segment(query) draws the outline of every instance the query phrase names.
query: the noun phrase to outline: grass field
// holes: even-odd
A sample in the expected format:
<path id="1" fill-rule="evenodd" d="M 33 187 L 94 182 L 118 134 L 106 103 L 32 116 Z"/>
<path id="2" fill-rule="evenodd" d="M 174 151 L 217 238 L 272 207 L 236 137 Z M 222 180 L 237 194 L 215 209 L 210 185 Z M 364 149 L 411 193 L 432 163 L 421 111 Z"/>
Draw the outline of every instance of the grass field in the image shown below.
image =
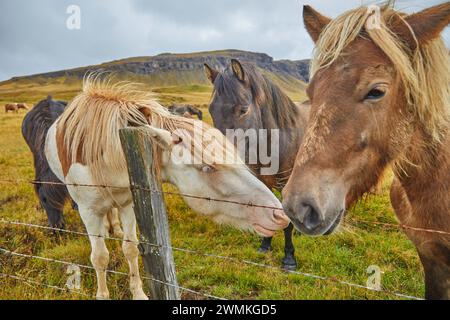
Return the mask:
<path id="1" fill-rule="evenodd" d="M 299 271 L 364 285 L 368 277 L 366 271 L 369 266 L 376 265 L 382 269 L 382 287 L 387 290 L 422 297 L 424 293 L 423 274 L 418 257 L 413 246 L 399 229 L 362 224 L 347 219 L 344 230 L 335 235 L 321 238 L 312 238 L 296 235 L 294 240 Z M 266 268 L 174 251 L 179 285 L 229 299 L 400 299 L 394 295 L 354 288 L 331 281 L 321 280 Z M 265 255 L 256 252 L 261 240 L 257 235 L 241 232 L 226 226 L 219 226 L 190 210 L 179 197 L 166 196 L 173 246 L 185 248 L 248 260 L 279 267 L 283 254 L 283 237 L 281 232 L 274 238 L 274 251 Z M 18 252 L 89 265 L 90 245 L 84 236 L 68 235 L 55 236 L 46 231 L 0 224 L 0 247 Z M 21 122 L 24 114 L 6 114 L 0 113 L 0 179 L 33 179 L 32 157 L 20 133 Z M 30 184 L 0 184 L 0 219 L 46 225 L 46 214 L 37 208 L 38 201 Z M 94 271 L 82 270 L 82 290 L 88 297 L 7 278 L 0 278 L 0 299 L 84 299 L 95 296 L 96 287 Z M 59 264 L 24 258 L 11 257 L 0 253 L 0 272 L 30 278 L 43 283 L 63 287 L 67 280 L 66 267 Z M 388 176 L 384 183 L 382 195 L 368 197 L 349 212 L 347 217 L 374 221 L 396 223 L 389 201 L 388 193 L 390 181 Z M 67 84 L 57 87 L 30 87 L 26 92 L 9 88 L 0 90 L 0 104 L 13 101 L 35 103 L 51 92 L 59 99 L 70 99 L 78 90 L 77 84 Z M 199 86 L 156 88 L 155 92 L 160 96 L 163 103 L 176 101 L 203 105 L 209 102 L 211 88 Z M 108 282 L 112 299 L 130 299 L 127 276 L 108 275 Z M 111 257 L 109 268 L 124 272 L 128 270 L 119 243 L 112 240 L 107 242 Z M 77 212 L 67 207 L 65 214 L 67 229 L 85 232 Z M 202 297 L 184 293 L 183 298 L 198 299 Z M 301 94 L 292 96 L 298 102 L 304 98 Z M 211 121 L 208 113 L 206 121 Z"/>

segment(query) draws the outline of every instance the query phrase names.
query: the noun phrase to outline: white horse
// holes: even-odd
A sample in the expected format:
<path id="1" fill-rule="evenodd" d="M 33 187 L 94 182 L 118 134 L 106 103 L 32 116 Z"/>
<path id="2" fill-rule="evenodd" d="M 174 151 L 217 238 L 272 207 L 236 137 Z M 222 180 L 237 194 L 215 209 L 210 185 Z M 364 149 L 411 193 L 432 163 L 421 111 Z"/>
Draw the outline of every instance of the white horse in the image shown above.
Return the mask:
<path id="1" fill-rule="evenodd" d="M 84 82 L 83 91 L 71 102 L 62 115 L 49 130 L 46 141 L 46 156 L 51 168 L 59 179 L 67 184 L 100 185 L 124 187 L 124 189 L 68 186 L 69 193 L 79 207 L 79 212 L 89 234 L 103 236 L 107 234 L 107 229 L 105 216 L 114 208 L 118 208 L 124 235 L 123 251 L 130 267 L 130 288 L 134 299 L 148 299 L 142 288 L 142 283 L 139 275 L 136 224 L 125 158 L 120 143 L 119 130 L 128 126 L 140 127 L 147 132 L 152 140 L 161 180 L 174 184 L 184 194 L 245 203 L 252 203 L 269 207 L 281 207 L 280 202 L 265 185 L 256 178 L 240 160 L 230 163 L 219 163 L 209 154 L 204 153 L 206 146 L 205 141 L 199 142 L 194 137 L 195 128 L 202 123 L 201 135 L 205 134 L 212 135 L 216 142 L 220 152 L 229 155 L 237 155 L 234 146 L 218 131 L 201 122 L 172 115 L 154 100 L 151 94 L 138 90 L 129 84 L 111 84 L 109 80 L 102 81 L 88 77 Z M 194 210 L 209 216 L 217 222 L 231 224 L 240 229 L 251 229 L 264 236 L 272 236 L 275 231 L 284 229 L 290 222 L 282 211 L 244 206 L 227 202 L 207 201 L 186 197 L 185 201 Z M 109 253 L 102 237 L 91 236 L 91 261 L 96 271 L 98 286 L 97 299 L 109 299 L 109 294 L 106 281 L 106 271 L 109 260 Z M 173 154 L 176 149 L 192 155 L 204 155 L 192 163 L 177 161 Z"/>

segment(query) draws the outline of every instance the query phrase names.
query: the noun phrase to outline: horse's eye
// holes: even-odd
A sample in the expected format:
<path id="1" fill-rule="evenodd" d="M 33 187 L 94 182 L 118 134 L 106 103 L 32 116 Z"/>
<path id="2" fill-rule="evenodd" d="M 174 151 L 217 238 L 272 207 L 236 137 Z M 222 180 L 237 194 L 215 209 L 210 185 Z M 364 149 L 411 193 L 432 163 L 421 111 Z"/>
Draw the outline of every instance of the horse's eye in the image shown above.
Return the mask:
<path id="1" fill-rule="evenodd" d="M 243 106 L 240 111 L 241 116 L 242 115 L 246 114 L 249 110 L 249 106 Z"/>
<path id="2" fill-rule="evenodd" d="M 201 167 L 201 171 L 204 173 L 212 173 L 216 171 L 217 170 L 213 167 L 209 165 L 205 165 Z"/>
<path id="3" fill-rule="evenodd" d="M 386 93 L 386 91 L 380 88 L 374 88 L 366 95 L 365 100 L 376 100 L 380 99 L 384 97 Z"/>

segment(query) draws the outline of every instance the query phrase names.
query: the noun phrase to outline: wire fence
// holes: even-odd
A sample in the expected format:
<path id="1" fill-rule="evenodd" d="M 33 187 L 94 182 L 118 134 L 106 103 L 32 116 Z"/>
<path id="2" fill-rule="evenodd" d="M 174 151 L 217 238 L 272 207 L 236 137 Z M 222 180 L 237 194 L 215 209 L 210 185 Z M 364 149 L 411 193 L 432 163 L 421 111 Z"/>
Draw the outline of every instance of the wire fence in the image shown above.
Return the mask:
<path id="1" fill-rule="evenodd" d="M 96 185 L 92 184 L 82 184 L 55 182 L 49 182 L 30 180 L 23 180 L 0 180 L 0 184 L 21 184 L 25 183 L 30 184 L 54 185 L 65 186 L 95 188 L 126 190 L 130 190 L 134 189 L 165 195 L 178 196 L 200 200 L 215 202 L 229 203 L 248 207 L 252 207 L 266 209 L 270 209 L 279 211 L 283 211 L 283 208 L 256 204 L 250 202 L 246 203 L 236 201 L 221 199 L 217 199 L 209 197 L 204 197 L 169 191 L 160 191 L 138 186 L 123 187 L 123 186 Z M 351 218 L 352 221 L 368 224 L 386 226 L 384 227 L 398 228 L 420 232 L 434 233 L 435 234 L 450 236 L 450 232 L 441 230 L 430 229 L 410 226 L 403 224 L 396 224 L 384 222 L 371 221 L 354 218 Z"/>
<path id="2" fill-rule="evenodd" d="M 13 251 L 2 248 L 0 248 L 0 252 L 4 254 L 18 257 L 34 259 L 40 260 L 48 262 L 60 264 L 68 266 L 76 266 L 83 269 L 94 270 L 95 272 L 95 268 L 91 266 L 55 259 L 39 256 L 29 254 L 17 253 Z M 142 279 L 148 280 L 162 284 L 167 286 L 174 287 L 182 291 L 183 291 L 200 296 L 211 299 L 220 300 L 227 300 L 224 298 L 204 293 L 197 291 L 184 287 L 165 282 L 160 280 L 145 276 L 141 276 Z M 104 270 L 104 272 L 117 275 L 124 276 L 129 276 L 128 273 L 107 269 Z M 67 291 L 73 291 L 77 293 L 83 294 L 82 292 L 74 290 L 68 288 Z M 14 277 L 12 274 L 7 276 Z M 53 287 L 60 289 L 64 288 Z M 85 294 L 83 295 L 90 296 Z"/>
<path id="3" fill-rule="evenodd" d="M 40 286 L 64 292 L 68 292 L 83 296 L 90 298 L 90 295 L 89 295 L 77 290 L 70 289 L 67 287 L 63 288 L 58 286 L 52 285 L 46 283 L 40 282 L 30 278 L 14 275 L 2 273 L 0 273 L 0 278 L 8 278 L 20 281 L 24 283 L 26 283 Z"/>
<path id="4" fill-rule="evenodd" d="M 378 292 L 397 297 L 406 299 L 421 300 L 421 298 L 411 295 L 396 292 L 384 289 L 379 289 L 372 287 L 341 280 L 335 276 L 326 276 L 318 275 L 306 272 L 286 270 L 279 267 L 253 261 L 211 253 L 207 253 L 196 250 L 171 246 L 162 246 L 157 244 L 139 240 L 139 244 L 142 244 L 160 248 L 169 248 L 175 251 L 224 260 L 236 263 L 274 270 L 288 274 L 293 274 L 312 279 L 330 282 L 341 285 L 365 290 L 373 292 Z M 25 183 L 34 184 L 60 185 L 78 187 L 121 189 L 139 189 L 145 191 L 198 199 L 202 199 L 206 201 L 213 201 L 229 203 L 238 205 L 277 210 L 284 210 L 281 208 L 261 205 L 250 203 L 243 203 L 230 200 L 213 199 L 208 197 L 202 197 L 167 191 L 158 191 L 138 186 L 124 187 L 100 185 L 68 184 L 57 182 L 50 182 L 22 180 L 0 180 L 0 183 L 7 184 L 21 184 Z M 0 224 L 21 227 L 27 227 L 82 236 L 103 238 L 108 240 L 119 241 L 130 241 L 115 237 L 96 235 L 67 229 L 63 229 L 17 221 L 9 221 L 1 218 Z M 374 225 L 379 225 L 392 228 L 408 229 L 420 232 L 429 232 L 441 235 L 450 235 L 450 233 L 445 231 L 411 227 L 405 225 L 371 221 L 356 219 L 350 219 L 356 222 Z M 21 257 L 68 265 L 74 265 L 81 268 L 93 270 L 93 266 L 88 266 L 65 261 L 14 252 L 4 248 L 0 248 L 1 253 Z M 171 286 L 183 291 L 210 299 L 227 300 L 224 298 L 204 293 L 144 276 L 143 279 L 159 282 L 164 285 Z M 127 276 L 127 273 L 111 270 L 104 270 L 109 273 Z M 11 275 L 4 275 L 12 278 L 17 276 Z M 58 290 L 63 288 L 54 287 Z"/>

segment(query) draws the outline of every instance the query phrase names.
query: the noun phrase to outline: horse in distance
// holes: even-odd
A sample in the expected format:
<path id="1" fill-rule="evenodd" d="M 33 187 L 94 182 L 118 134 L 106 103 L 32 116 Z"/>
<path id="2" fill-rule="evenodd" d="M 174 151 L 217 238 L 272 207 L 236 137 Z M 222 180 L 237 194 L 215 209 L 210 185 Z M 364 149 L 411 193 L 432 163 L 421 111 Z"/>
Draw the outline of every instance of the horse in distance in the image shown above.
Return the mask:
<path id="1" fill-rule="evenodd" d="M 18 107 L 16 103 L 10 103 L 5 105 L 5 113 L 11 112 L 15 113 L 18 113 Z"/>
<path id="2" fill-rule="evenodd" d="M 23 103 L 11 103 L 5 105 L 5 113 L 11 112 L 15 113 L 19 113 L 19 110 L 23 109 L 24 110 L 29 110 L 27 104 Z"/>
<path id="3" fill-rule="evenodd" d="M 17 106 L 18 110 L 29 110 L 29 108 L 27 104 L 23 103 L 18 103 Z"/>
<path id="4" fill-rule="evenodd" d="M 195 116 L 200 120 L 203 120 L 203 115 L 202 111 L 198 108 L 194 106 L 190 105 L 173 104 L 168 107 L 168 110 L 173 114 L 186 117 L 191 118 Z"/>

